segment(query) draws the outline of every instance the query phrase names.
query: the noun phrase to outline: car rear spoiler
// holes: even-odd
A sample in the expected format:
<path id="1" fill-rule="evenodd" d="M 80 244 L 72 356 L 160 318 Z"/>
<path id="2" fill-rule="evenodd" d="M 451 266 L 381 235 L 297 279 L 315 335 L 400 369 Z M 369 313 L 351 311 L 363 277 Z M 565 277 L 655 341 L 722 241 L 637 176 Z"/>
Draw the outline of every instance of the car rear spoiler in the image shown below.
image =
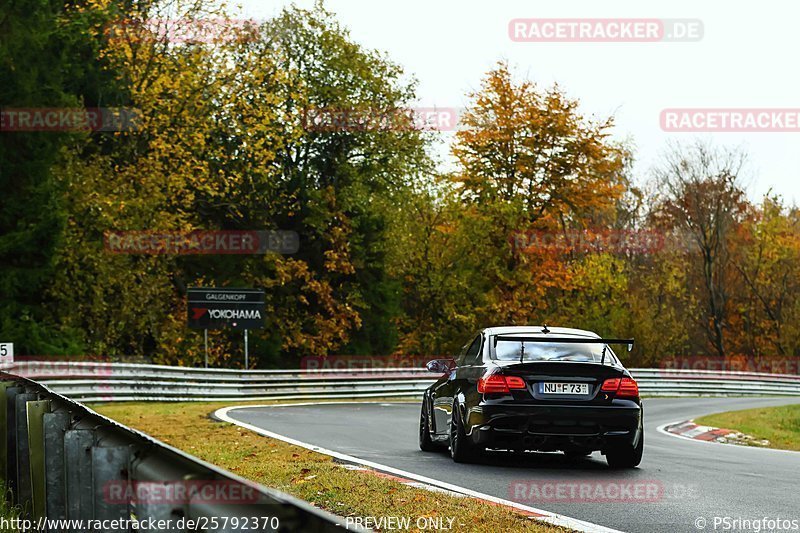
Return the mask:
<path id="1" fill-rule="evenodd" d="M 594 338 L 564 337 L 541 337 L 543 336 L 532 337 L 509 335 L 494 335 L 494 347 L 500 341 L 530 342 L 545 343 L 568 343 L 583 344 L 587 343 L 602 344 L 623 344 L 628 346 L 628 352 L 632 350 L 634 343 L 634 339 L 622 339 L 608 338 L 610 339 Z M 600 363 L 602 365 L 605 359 L 605 349 L 604 347 Z M 522 362 L 524 355 L 524 345 L 520 354 L 520 362 Z"/>
<path id="2" fill-rule="evenodd" d="M 634 339 L 613 339 L 591 338 L 567 337 L 544 337 L 540 336 L 534 337 L 530 337 L 514 335 L 494 335 L 494 346 L 500 341 L 534 342 L 547 343 L 571 343 L 582 344 L 586 343 L 607 344 L 621 344 L 628 345 L 629 352 L 634 344 Z"/>

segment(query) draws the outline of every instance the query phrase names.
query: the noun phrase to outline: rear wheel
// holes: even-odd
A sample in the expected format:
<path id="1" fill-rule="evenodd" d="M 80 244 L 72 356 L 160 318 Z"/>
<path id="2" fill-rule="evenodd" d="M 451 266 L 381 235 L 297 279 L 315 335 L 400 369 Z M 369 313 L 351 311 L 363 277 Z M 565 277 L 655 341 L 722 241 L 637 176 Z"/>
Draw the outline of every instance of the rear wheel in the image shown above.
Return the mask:
<path id="1" fill-rule="evenodd" d="M 452 459 L 458 463 L 465 463 L 474 461 L 478 455 L 478 448 L 471 442 L 466 434 L 457 403 L 454 403 L 451 414 L 450 435 L 450 450 Z"/>
<path id="2" fill-rule="evenodd" d="M 638 443 L 635 447 L 631 445 L 626 445 L 609 449 L 606 453 L 606 458 L 610 467 L 615 468 L 632 468 L 638 466 L 641 461 L 643 453 L 644 433 L 642 432 Z"/>
<path id="3" fill-rule="evenodd" d="M 419 439 L 419 446 L 422 451 L 431 452 L 436 451 L 440 448 L 431 438 L 429 429 L 430 429 L 429 415 L 427 407 L 428 403 L 426 399 L 423 399 L 420 416 Z"/>

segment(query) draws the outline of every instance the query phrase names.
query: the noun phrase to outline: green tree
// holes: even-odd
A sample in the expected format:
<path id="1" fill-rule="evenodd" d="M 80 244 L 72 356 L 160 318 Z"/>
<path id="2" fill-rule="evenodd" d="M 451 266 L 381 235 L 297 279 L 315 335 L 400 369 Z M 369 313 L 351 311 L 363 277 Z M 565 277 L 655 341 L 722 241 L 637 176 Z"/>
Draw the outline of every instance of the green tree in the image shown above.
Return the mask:
<path id="1" fill-rule="evenodd" d="M 54 253 L 60 241 L 67 216 L 61 202 L 61 190 L 51 170 L 62 149 L 85 134 L 44 131 L 3 131 L 0 137 L 0 188 L 3 198 L 0 207 L 0 339 L 16 342 L 18 353 L 30 354 L 75 352 L 81 350 L 80 335 L 58 326 L 58 315 L 63 310 L 53 308 L 46 296 L 54 271 Z M 25 0 L 18 2 L 4 2 L 0 17 L 0 29 L 3 35 L 0 46 L 0 99 L 6 112 L 21 108 L 73 108 L 117 105 L 124 100 L 124 91 L 120 91 L 111 74 L 103 71 L 98 52 L 103 42 L 91 30 L 110 18 L 109 11 L 83 1 L 68 3 L 44 0 Z"/>
<path id="2" fill-rule="evenodd" d="M 252 335 L 256 364 L 286 364 L 281 355 L 321 355 L 340 349 L 387 354 L 394 347 L 392 318 L 397 314 L 395 283 L 386 273 L 386 221 L 395 196 L 408 186 L 407 174 L 427 162 L 422 135 L 415 131 L 318 131 L 303 124 L 303 115 L 310 107 L 347 109 L 359 102 L 385 102 L 402 110 L 414 92 L 400 81 L 401 71 L 380 55 L 355 45 L 327 12 L 318 7 L 309 12 L 292 8 L 260 27 L 232 28 L 213 43 L 197 42 L 167 43 L 159 32 L 143 23 L 121 25 L 104 55 L 131 88 L 133 105 L 142 112 L 137 130 L 119 134 L 112 151 L 89 154 L 78 150 L 65 159 L 62 173 L 69 215 L 66 243 L 60 248 L 55 298 L 71 287 L 82 294 L 81 303 L 63 318 L 65 323 L 86 333 L 92 350 L 123 355 L 149 353 L 159 362 L 193 364 L 202 358 L 198 336 L 185 330 L 185 288 L 192 285 L 246 285 L 266 288 L 269 321 L 265 330 Z M 301 251 L 293 256 L 116 256 L 102 251 L 103 233 L 109 230 L 192 230 L 197 229 L 278 229 L 298 231 Z M 213 335 L 216 362 L 229 361 L 240 343 L 238 334 L 221 333 Z M 176 17 L 185 20 L 209 15 L 192 5 Z"/>
<path id="3" fill-rule="evenodd" d="M 286 73 L 286 83 L 280 94 L 286 114 L 297 119 L 290 124 L 300 126 L 297 137 L 279 150 L 275 161 L 281 172 L 280 188 L 285 205 L 277 206 L 282 226 L 297 231 L 303 237 L 301 249 L 294 259 L 304 261 L 321 281 L 330 287 L 332 296 L 356 313 L 344 323 L 333 323 L 340 338 L 315 354 L 338 348 L 347 353 L 388 354 L 396 343 L 395 321 L 399 313 L 398 285 L 388 274 L 387 255 L 394 243 L 387 241 L 387 227 L 391 214 L 414 180 L 431 166 L 425 150 L 426 138 L 421 131 L 379 123 L 378 116 L 403 117 L 413 103 L 415 84 L 405 80 L 402 70 L 382 54 L 361 48 L 319 3 L 311 11 L 291 7 L 266 25 L 264 39 L 255 44 L 263 54 L 274 56 L 281 71 Z M 292 322 L 287 348 L 305 351 L 304 340 L 319 330 L 319 324 Z M 346 119 L 329 125 L 325 119 L 340 116 Z M 314 117 L 322 117 L 322 124 L 314 123 Z M 359 119 L 367 126 L 358 127 Z"/>

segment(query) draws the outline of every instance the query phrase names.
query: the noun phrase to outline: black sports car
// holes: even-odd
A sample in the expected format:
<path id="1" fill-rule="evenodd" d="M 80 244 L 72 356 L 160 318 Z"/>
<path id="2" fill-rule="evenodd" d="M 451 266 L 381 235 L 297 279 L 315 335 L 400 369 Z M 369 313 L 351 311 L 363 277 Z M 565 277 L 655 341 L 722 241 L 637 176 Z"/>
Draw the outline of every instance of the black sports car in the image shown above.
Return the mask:
<path id="1" fill-rule="evenodd" d="M 425 391 L 420 415 L 419 444 L 423 451 L 432 451 L 449 447 L 452 458 L 457 462 L 472 461 L 486 448 L 521 451 L 562 451 L 569 456 L 579 457 L 601 450 L 611 467 L 635 467 L 641 462 L 644 444 L 643 411 L 637 383 L 623 366 L 609 344 L 627 344 L 631 349 L 633 339 L 602 339 L 595 333 L 577 329 L 540 326 L 515 326 L 484 329 L 464 347 L 455 359 L 439 359 L 428 362 L 427 369 L 444 375 Z"/>

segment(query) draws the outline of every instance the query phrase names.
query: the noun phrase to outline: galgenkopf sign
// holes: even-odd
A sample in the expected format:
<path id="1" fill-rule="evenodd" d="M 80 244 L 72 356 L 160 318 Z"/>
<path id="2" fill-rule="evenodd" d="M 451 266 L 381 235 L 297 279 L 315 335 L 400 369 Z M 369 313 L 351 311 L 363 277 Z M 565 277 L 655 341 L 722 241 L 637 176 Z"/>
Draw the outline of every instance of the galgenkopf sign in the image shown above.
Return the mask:
<path id="1" fill-rule="evenodd" d="M 265 291 L 257 289 L 220 288 L 188 288 L 188 326 L 192 329 L 234 329 L 239 330 L 264 328 L 265 314 Z"/>

